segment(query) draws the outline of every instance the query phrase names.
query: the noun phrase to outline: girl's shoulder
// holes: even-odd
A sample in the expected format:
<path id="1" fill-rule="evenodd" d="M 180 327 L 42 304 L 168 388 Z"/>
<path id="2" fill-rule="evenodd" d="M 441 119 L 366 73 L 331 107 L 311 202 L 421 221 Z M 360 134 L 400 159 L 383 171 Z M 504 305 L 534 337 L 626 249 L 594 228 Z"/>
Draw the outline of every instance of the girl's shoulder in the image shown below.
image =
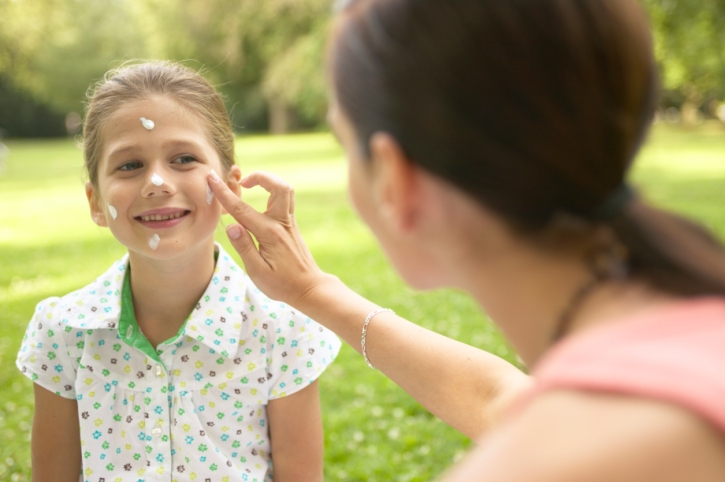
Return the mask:
<path id="1" fill-rule="evenodd" d="M 103 274 L 87 285 L 60 297 L 51 297 L 43 300 L 38 303 L 31 323 L 43 321 L 59 324 L 74 329 L 114 328 L 120 315 L 122 287 L 128 264 L 127 255 L 116 262 Z"/>

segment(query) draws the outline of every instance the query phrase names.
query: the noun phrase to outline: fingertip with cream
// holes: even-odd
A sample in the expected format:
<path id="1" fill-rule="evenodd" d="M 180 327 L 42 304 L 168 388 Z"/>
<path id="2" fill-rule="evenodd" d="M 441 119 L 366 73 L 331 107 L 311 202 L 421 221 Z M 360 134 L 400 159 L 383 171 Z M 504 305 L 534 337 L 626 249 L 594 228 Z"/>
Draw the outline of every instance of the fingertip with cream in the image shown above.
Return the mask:
<path id="1" fill-rule="evenodd" d="M 221 182 L 221 180 L 217 173 L 213 169 L 209 171 L 208 177 L 210 181 L 217 183 Z"/>

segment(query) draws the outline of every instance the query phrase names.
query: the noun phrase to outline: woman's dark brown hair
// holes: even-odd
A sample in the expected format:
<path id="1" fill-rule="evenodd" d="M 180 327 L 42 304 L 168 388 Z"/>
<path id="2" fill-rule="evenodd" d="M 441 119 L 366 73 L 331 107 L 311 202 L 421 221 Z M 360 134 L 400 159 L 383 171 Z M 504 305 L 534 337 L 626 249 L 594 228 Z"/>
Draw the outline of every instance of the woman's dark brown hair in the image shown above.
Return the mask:
<path id="1" fill-rule="evenodd" d="M 725 252 L 714 238 L 694 223 L 651 207 L 635 198 L 603 220 L 600 207 L 623 185 L 629 167 L 646 134 L 655 107 L 657 76 L 646 17 L 635 0 L 356 0 L 344 2 L 334 35 L 329 59 L 337 102 L 354 126 L 362 152 L 368 158 L 369 139 L 376 131 L 388 132 L 397 139 L 410 161 L 454 184 L 524 233 L 534 234 L 550 229 L 564 214 L 595 225 L 608 224 L 628 250 L 631 274 L 662 289 L 684 295 L 725 294 Z"/>

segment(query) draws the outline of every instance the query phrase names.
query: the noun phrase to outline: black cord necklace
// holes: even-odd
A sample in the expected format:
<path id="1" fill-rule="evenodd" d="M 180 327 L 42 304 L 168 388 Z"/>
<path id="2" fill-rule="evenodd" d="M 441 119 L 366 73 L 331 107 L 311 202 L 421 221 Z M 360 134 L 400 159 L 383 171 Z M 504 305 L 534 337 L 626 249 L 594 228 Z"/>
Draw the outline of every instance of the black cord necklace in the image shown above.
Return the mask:
<path id="1" fill-rule="evenodd" d="M 584 300 L 604 281 L 604 277 L 595 275 L 578 289 L 571 298 L 569 302 L 560 315 L 556 324 L 556 328 L 552 335 L 551 340 L 552 344 L 558 341 L 568 332 L 575 317 L 574 316 L 579 309 Z"/>

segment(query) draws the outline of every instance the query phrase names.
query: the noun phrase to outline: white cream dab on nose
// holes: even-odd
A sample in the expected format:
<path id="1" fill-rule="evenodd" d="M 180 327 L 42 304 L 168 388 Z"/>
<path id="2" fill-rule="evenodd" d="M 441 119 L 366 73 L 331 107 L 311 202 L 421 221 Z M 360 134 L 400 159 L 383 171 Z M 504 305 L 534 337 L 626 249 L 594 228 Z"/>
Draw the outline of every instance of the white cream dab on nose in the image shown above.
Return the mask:
<path id="1" fill-rule="evenodd" d="M 155 125 L 155 124 L 152 120 L 141 117 L 140 119 L 142 124 L 145 129 L 150 131 L 150 130 L 154 129 Z"/>
<path id="2" fill-rule="evenodd" d="M 208 183 L 207 186 L 207 190 L 206 199 L 208 204 L 211 205 L 213 200 L 214 194 L 209 185 Z"/>
<path id="3" fill-rule="evenodd" d="M 156 250 L 160 242 L 160 236 L 157 234 L 153 234 L 153 236 L 149 239 L 148 244 L 151 249 Z"/>
<path id="4" fill-rule="evenodd" d="M 159 186 L 163 185 L 164 183 L 164 179 L 160 176 L 158 174 L 154 173 L 152 176 L 151 181 L 154 185 Z"/>
<path id="5" fill-rule="evenodd" d="M 116 219 L 118 214 L 116 208 L 113 206 L 109 204 L 108 207 L 109 212 L 113 220 L 115 220 Z"/>

